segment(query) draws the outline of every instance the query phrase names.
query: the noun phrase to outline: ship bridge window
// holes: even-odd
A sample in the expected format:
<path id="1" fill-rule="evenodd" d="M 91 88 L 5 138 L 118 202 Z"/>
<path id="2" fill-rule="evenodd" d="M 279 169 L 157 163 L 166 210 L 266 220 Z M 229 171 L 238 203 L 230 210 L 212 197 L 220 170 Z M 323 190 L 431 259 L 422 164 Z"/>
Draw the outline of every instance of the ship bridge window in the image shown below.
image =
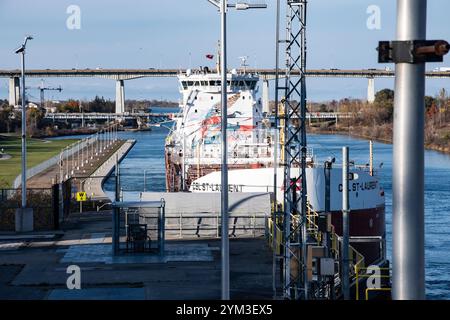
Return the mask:
<path id="1" fill-rule="evenodd" d="M 185 91 L 187 89 L 187 85 L 186 81 L 182 81 L 182 86 Z"/>
<path id="2" fill-rule="evenodd" d="M 215 81 L 209 81 L 209 85 L 211 86 L 215 86 Z"/>
<path id="3" fill-rule="evenodd" d="M 192 85 L 193 87 L 193 81 L 188 81 L 187 84 L 187 86 L 191 87 Z"/>
<path id="4" fill-rule="evenodd" d="M 247 81 L 245 82 L 247 87 L 252 90 L 254 90 L 256 86 L 256 81 Z"/>
<path id="5" fill-rule="evenodd" d="M 200 86 L 200 82 L 198 81 L 196 81 L 195 84 L 195 86 Z"/>

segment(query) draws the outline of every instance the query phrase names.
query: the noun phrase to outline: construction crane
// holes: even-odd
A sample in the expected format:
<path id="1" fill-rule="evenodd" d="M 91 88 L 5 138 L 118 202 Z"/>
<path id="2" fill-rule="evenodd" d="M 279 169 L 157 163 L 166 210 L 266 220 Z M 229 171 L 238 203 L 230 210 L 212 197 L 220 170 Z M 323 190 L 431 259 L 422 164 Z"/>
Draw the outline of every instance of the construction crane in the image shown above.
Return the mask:
<path id="1" fill-rule="evenodd" d="M 45 91 L 57 91 L 61 92 L 63 90 L 61 86 L 57 87 L 46 87 L 44 86 L 44 82 L 45 81 L 41 80 L 41 84 L 40 86 L 35 88 L 31 87 L 27 87 L 27 89 L 39 89 L 40 91 L 40 108 L 44 108 L 45 98 Z"/>

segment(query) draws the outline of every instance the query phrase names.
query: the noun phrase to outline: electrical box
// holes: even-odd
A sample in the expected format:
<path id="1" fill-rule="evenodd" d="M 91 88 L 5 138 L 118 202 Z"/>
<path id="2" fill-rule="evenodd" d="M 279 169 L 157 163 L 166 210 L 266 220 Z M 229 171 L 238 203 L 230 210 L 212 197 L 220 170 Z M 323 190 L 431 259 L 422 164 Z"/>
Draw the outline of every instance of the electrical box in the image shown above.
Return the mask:
<path id="1" fill-rule="evenodd" d="M 334 259 L 330 258 L 320 258 L 319 261 L 319 274 L 322 276 L 333 276 L 335 273 L 335 268 Z"/>

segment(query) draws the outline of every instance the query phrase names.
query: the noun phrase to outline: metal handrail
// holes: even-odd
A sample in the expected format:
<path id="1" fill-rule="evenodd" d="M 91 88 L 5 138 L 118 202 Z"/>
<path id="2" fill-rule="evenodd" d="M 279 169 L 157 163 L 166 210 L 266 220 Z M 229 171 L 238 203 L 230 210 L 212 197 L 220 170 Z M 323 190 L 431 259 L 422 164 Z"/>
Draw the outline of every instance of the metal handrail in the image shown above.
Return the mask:
<path id="1" fill-rule="evenodd" d="M 372 277 L 375 275 L 368 274 L 364 274 L 360 273 L 360 271 L 370 269 L 366 267 L 364 267 L 360 268 L 355 266 L 355 273 L 356 277 L 355 278 L 356 294 L 355 299 L 359 301 L 359 286 L 360 278 L 367 278 Z M 377 291 L 375 290 L 386 291 L 391 290 L 391 288 L 366 288 L 366 300 L 368 300 L 368 291 Z M 386 278 L 390 279 L 390 273 L 392 269 L 390 268 L 383 268 L 379 267 L 379 270 L 389 271 L 389 274 L 385 275 L 382 274 L 376 277 L 380 278 Z"/>

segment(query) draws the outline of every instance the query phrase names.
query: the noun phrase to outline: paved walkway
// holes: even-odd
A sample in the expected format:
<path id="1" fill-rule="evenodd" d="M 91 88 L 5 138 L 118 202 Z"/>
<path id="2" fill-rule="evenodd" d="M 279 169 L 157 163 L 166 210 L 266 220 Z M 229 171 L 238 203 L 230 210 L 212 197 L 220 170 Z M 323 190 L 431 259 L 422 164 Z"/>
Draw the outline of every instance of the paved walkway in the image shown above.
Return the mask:
<path id="1" fill-rule="evenodd" d="M 111 153 L 115 152 L 120 147 L 126 142 L 122 140 L 117 140 L 116 142 L 111 144 L 109 148 L 92 157 L 90 156 L 85 158 L 85 162 L 82 167 L 77 160 L 80 158 L 77 153 L 63 160 L 63 175 L 67 174 L 67 167 L 72 176 L 86 176 L 91 174 L 104 162 L 111 157 Z M 27 180 L 27 188 L 50 188 L 57 180 L 59 183 L 61 173 L 59 165 L 55 165 Z M 81 155 L 83 150 L 85 154 L 92 154 L 91 147 L 89 147 L 79 151 Z"/>
<path id="2" fill-rule="evenodd" d="M 59 239 L 47 239 L 15 241 L 0 252 L 0 299 L 117 299 L 121 300 L 134 299 L 171 299 L 180 300 L 203 299 L 220 299 L 221 272 L 220 267 L 220 240 L 167 240 L 167 258 L 162 260 L 157 257 L 139 254 L 113 258 L 110 253 L 111 247 L 111 212 L 99 214 L 93 212 L 74 215 L 76 223 L 65 227 L 65 234 Z M 271 284 L 272 256 L 263 238 L 257 239 L 230 239 L 231 299 L 271 299 L 272 295 Z M 68 290 L 66 283 L 69 276 L 66 271 L 69 265 L 78 265 L 81 271 L 81 290 Z"/>
<path id="3" fill-rule="evenodd" d="M 90 178 L 87 178 L 84 183 L 84 191 L 86 191 L 89 198 L 96 201 L 101 200 L 109 200 L 109 198 L 103 190 L 103 183 L 107 176 L 109 176 L 115 167 L 117 157 L 119 162 L 124 158 L 134 145 L 136 141 L 134 140 L 127 140 L 99 167 L 90 175 Z"/>

